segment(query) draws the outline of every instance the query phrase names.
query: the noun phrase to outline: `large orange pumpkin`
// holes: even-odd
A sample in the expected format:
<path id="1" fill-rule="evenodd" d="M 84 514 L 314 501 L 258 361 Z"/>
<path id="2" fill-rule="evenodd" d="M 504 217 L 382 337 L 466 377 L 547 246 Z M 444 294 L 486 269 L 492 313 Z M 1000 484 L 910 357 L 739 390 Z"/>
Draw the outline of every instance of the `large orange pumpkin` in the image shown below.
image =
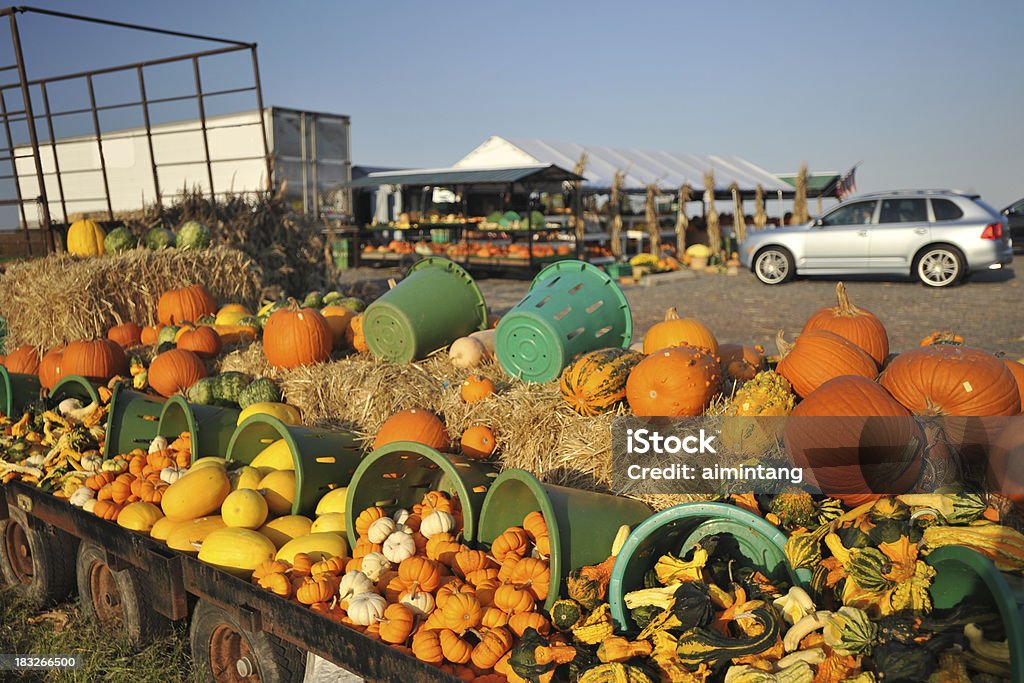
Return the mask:
<path id="1" fill-rule="evenodd" d="M 193 285 L 188 287 L 167 291 L 159 298 L 157 315 L 159 322 L 163 325 L 179 324 L 183 322 L 194 322 L 205 316 L 215 314 L 216 310 L 216 303 L 213 297 L 203 285 Z"/>
<path id="2" fill-rule="evenodd" d="M 128 361 L 123 349 L 120 345 L 108 339 L 87 341 L 78 341 L 68 344 L 63 353 L 61 367 L 63 375 L 79 375 L 91 380 L 105 383 L 116 375 L 128 375 Z"/>
<path id="3" fill-rule="evenodd" d="M 626 383 L 626 398 L 633 413 L 639 416 L 691 416 L 700 415 L 720 389 L 721 379 L 720 368 L 716 359 L 703 350 L 688 346 L 677 346 L 669 348 L 664 348 L 648 356 L 633 368 Z"/>
<path id="4" fill-rule="evenodd" d="M 889 354 L 889 343 L 886 331 L 880 320 L 871 312 L 857 307 L 850 300 L 844 284 L 840 281 L 836 286 L 837 306 L 821 309 L 811 316 L 805 324 L 803 332 L 814 330 L 826 330 L 841 336 L 867 352 L 880 365 Z"/>
<path id="5" fill-rule="evenodd" d="M 279 309 L 272 314 L 264 327 L 263 336 L 264 352 L 269 363 L 274 366 L 288 369 L 323 362 L 329 359 L 333 344 L 331 329 L 319 311 L 309 308 L 300 309 L 293 305 L 286 308 Z"/>
<path id="6" fill-rule="evenodd" d="M 1003 360 L 1013 375 L 1018 387 L 1018 391 L 1021 395 L 1021 412 L 1024 413 L 1024 362 L 1020 361 L 1016 361 L 1008 359 Z"/>
<path id="7" fill-rule="evenodd" d="M 346 333 L 350 325 L 352 318 L 357 314 L 352 310 L 343 306 L 327 306 L 320 310 L 331 332 L 333 344 L 334 348 L 343 348 L 346 344 Z"/>
<path id="8" fill-rule="evenodd" d="M 151 387 L 163 396 L 168 397 L 187 389 L 200 379 L 207 376 L 206 368 L 202 360 L 194 352 L 176 348 L 160 354 L 151 362 L 148 372 L 148 380 Z"/>
<path id="9" fill-rule="evenodd" d="M 62 365 L 63 361 L 64 346 L 59 346 L 50 350 L 45 354 L 40 362 L 38 374 L 41 386 L 48 389 L 52 389 L 63 375 Z"/>
<path id="10" fill-rule="evenodd" d="M 776 372 L 786 378 L 791 384 L 795 393 L 804 398 L 828 380 L 844 375 L 856 375 L 873 380 L 878 373 L 877 364 L 864 350 L 842 337 L 826 330 L 811 330 L 800 335 L 795 344 L 788 344 L 779 333 L 778 340 L 779 349 L 783 356 L 777 367 Z"/>
<path id="11" fill-rule="evenodd" d="M 421 408 L 414 408 L 399 412 L 387 419 L 380 429 L 374 442 L 374 449 L 398 441 L 412 441 L 425 444 L 440 451 L 446 451 L 450 445 L 449 437 L 444 424 L 434 413 Z"/>
<path id="12" fill-rule="evenodd" d="M 905 493 L 912 488 L 921 470 L 924 435 L 910 412 L 877 383 L 858 375 L 836 377 L 824 383 L 801 402 L 785 422 L 784 441 L 792 463 L 805 469 L 806 478 L 816 480 L 824 494 L 838 498 L 848 505 L 855 506 L 884 494 L 895 495 Z"/>
<path id="13" fill-rule="evenodd" d="M 718 352 L 718 342 L 710 330 L 700 322 L 691 318 L 681 319 L 675 307 L 667 310 L 663 321 L 653 325 L 644 337 L 643 348 L 645 354 L 651 354 L 661 349 L 685 344 L 702 349 L 709 352 L 711 356 L 716 356 Z"/>
<path id="14" fill-rule="evenodd" d="M 943 345 L 934 345 L 914 349 L 900 354 L 890 363 L 880 378 L 881 384 L 901 403 L 916 414 L 927 415 L 977 416 L 1006 416 L 1021 413 L 1021 396 L 1014 375 L 1004 362 L 985 351 L 968 347 Z"/>
<path id="15" fill-rule="evenodd" d="M 33 346 L 24 345 L 16 348 L 7 355 L 4 365 L 10 373 L 25 374 L 29 374 L 34 375 L 38 373 L 40 362 L 40 357 L 39 350 Z"/>
<path id="16" fill-rule="evenodd" d="M 222 350 L 222 341 L 220 335 L 212 328 L 206 325 L 186 330 L 181 333 L 176 342 L 177 348 L 192 351 L 201 358 L 215 358 Z"/>
<path id="17" fill-rule="evenodd" d="M 142 343 L 142 327 L 133 322 L 127 322 L 111 327 L 107 333 L 107 338 L 117 343 L 124 349 L 130 348 L 138 345 Z"/>

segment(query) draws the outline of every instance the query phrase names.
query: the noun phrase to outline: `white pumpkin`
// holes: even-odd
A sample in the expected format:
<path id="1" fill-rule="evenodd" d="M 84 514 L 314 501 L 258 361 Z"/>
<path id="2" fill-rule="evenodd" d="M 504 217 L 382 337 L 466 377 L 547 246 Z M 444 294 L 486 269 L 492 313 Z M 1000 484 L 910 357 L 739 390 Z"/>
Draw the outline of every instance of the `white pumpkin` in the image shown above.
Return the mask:
<path id="1" fill-rule="evenodd" d="M 61 401 L 58 405 L 58 411 L 61 416 L 67 417 L 71 412 L 83 409 L 83 404 L 76 398 L 68 398 Z"/>
<path id="2" fill-rule="evenodd" d="M 82 507 L 84 511 L 89 513 L 93 513 L 97 500 L 93 498 L 86 501 Z"/>
<path id="3" fill-rule="evenodd" d="M 148 448 L 148 453 L 152 454 L 156 452 L 168 449 L 169 443 L 167 439 L 163 436 L 156 436 L 151 442 Z"/>
<path id="4" fill-rule="evenodd" d="M 96 493 L 92 490 L 85 486 L 80 486 L 69 498 L 69 503 L 74 506 L 79 507 L 83 507 L 87 502 L 95 497 Z"/>
<path id="5" fill-rule="evenodd" d="M 397 525 L 404 526 L 410 514 L 408 510 L 403 508 L 399 508 L 392 516 L 392 518 L 396 523 Z"/>
<path id="6" fill-rule="evenodd" d="M 88 455 L 84 455 L 81 459 L 80 464 L 83 470 L 89 473 L 96 473 L 101 470 L 103 463 L 103 457 L 98 454 L 90 454 Z"/>
<path id="7" fill-rule="evenodd" d="M 372 522 L 367 531 L 367 537 L 370 542 L 376 544 L 381 544 L 393 533 L 398 529 L 395 521 L 388 517 L 383 517 Z"/>
<path id="8" fill-rule="evenodd" d="M 387 537 L 383 544 L 382 552 L 386 559 L 391 562 L 397 564 L 414 555 L 416 551 L 415 541 L 412 536 L 403 532 L 397 531 Z"/>
<path id="9" fill-rule="evenodd" d="M 402 592 L 399 597 L 399 602 L 409 608 L 415 615 L 420 616 L 428 615 L 435 610 L 435 601 L 434 596 L 430 593 L 422 591 Z"/>
<path id="10" fill-rule="evenodd" d="M 447 512 L 438 510 L 430 514 L 422 520 L 419 531 L 424 537 L 428 539 L 438 534 L 451 532 L 455 526 L 455 520 L 454 516 Z"/>
<path id="11" fill-rule="evenodd" d="M 371 580 L 364 572 L 356 570 L 351 570 L 344 575 L 339 583 L 338 596 L 341 601 L 349 600 L 361 594 L 373 591 L 374 586 Z"/>
<path id="12" fill-rule="evenodd" d="M 449 358 L 453 366 L 457 368 L 471 368 L 480 365 L 488 355 L 486 347 L 479 340 L 469 337 L 462 337 L 454 341 L 451 345 L 449 351 Z"/>
<path id="13" fill-rule="evenodd" d="M 358 595 L 350 600 L 347 610 L 348 616 L 356 625 L 369 626 L 382 620 L 384 612 L 387 606 L 387 600 L 382 596 L 372 592 L 366 592 Z"/>
<path id="14" fill-rule="evenodd" d="M 164 482 L 170 484 L 174 483 L 187 473 L 187 468 L 178 468 L 173 466 L 169 466 L 162 469 L 160 473 L 160 479 Z"/>
<path id="15" fill-rule="evenodd" d="M 391 568 L 391 564 L 385 556 L 379 552 L 371 552 L 364 556 L 361 561 L 361 570 L 371 581 L 376 582 L 380 579 L 381 573 L 386 570 Z"/>

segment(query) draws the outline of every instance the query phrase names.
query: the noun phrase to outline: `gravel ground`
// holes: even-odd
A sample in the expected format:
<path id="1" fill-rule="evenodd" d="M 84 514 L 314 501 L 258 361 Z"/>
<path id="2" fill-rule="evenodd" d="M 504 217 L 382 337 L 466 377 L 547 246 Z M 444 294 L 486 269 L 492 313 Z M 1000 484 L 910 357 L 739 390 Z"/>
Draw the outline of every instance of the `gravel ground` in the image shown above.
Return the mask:
<path id="1" fill-rule="evenodd" d="M 857 276 L 844 279 L 852 302 L 877 314 L 888 329 L 891 349 L 898 351 L 917 345 L 921 338 L 936 330 L 955 330 L 971 345 L 1016 358 L 1024 357 L 1024 283 L 1009 270 L 977 274 L 965 285 L 937 291 L 911 281 L 875 281 Z M 801 329 L 805 320 L 819 308 L 835 305 L 834 291 L 836 278 L 801 279 L 776 288 L 762 285 L 748 272 L 742 270 L 739 276 L 697 274 L 695 278 L 652 287 L 623 286 L 632 311 L 635 339 L 661 318 L 668 306 L 676 306 L 682 317 L 694 317 L 705 323 L 721 342 L 761 343 L 774 354 L 776 331 L 784 328 L 789 339 Z M 488 278 L 478 280 L 489 306 L 500 315 L 515 305 L 528 289 L 529 281 Z M 398 276 L 398 271 L 362 269 L 345 273 L 344 280 L 349 286 L 368 278 L 379 281 Z"/>

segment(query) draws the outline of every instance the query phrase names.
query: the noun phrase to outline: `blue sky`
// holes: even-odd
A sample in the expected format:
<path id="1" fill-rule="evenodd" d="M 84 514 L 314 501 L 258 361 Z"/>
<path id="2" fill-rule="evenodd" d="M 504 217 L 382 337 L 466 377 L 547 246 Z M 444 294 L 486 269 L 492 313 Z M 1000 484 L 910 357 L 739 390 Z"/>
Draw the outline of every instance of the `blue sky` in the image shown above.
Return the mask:
<path id="1" fill-rule="evenodd" d="M 98 2 L 38 2 L 38 6 L 258 42 L 266 104 L 350 114 L 354 162 L 368 165 L 433 166 L 451 164 L 491 134 L 711 154 L 738 154 L 772 171 L 795 170 L 802 160 L 818 171 L 842 171 L 859 160 L 858 183 L 860 191 L 901 187 L 953 187 L 974 190 L 999 206 L 1024 195 L 1024 39 L 1024 2 L 784 2 L 583 2 L 330 2 L 288 3 L 215 1 L 160 3 L 113 0 Z M 20 18 L 30 74 L 40 76 L 189 51 L 193 44 L 31 16 Z M 205 74 L 211 84 L 228 84 L 248 67 L 243 60 L 225 60 Z M 112 81 L 96 87 L 112 97 L 131 85 Z M 169 74 L 163 84 L 171 92 L 177 76 Z"/>

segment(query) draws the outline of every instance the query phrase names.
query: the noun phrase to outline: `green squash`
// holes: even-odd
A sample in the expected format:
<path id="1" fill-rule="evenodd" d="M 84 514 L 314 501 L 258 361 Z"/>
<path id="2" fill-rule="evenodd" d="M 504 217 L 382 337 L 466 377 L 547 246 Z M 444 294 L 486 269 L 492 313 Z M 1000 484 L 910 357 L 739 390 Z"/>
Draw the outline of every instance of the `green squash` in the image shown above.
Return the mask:
<path id="1" fill-rule="evenodd" d="M 366 304 L 362 299 L 355 297 L 347 297 L 340 299 L 337 304 L 359 313 L 363 312 L 366 308 Z"/>
<path id="2" fill-rule="evenodd" d="M 892 588 L 892 581 L 884 577 L 883 574 L 889 572 L 891 568 L 888 558 L 876 548 L 851 548 L 849 561 L 844 566 L 850 577 L 862 588 L 867 591 L 878 592 Z"/>
<path id="3" fill-rule="evenodd" d="M 196 323 L 200 325 L 214 325 L 216 321 L 216 316 L 212 314 L 208 314 L 199 318 Z"/>
<path id="4" fill-rule="evenodd" d="M 630 611 L 631 618 L 638 628 L 643 629 L 656 617 L 666 610 L 654 605 L 643 605 L 635 608 Z"/>
<path id="5" fill-rule="evenodd" d="M 803 491 L 794 489 L 774 496 L 769 503 L 769 511 L 779 517 L 783 526 L 791 528 L 799 527 L 812 528 L 818 526 L 817 521 L 818 507 L 811 495 Z"/>
<path id="6" fill-rule="evenodd" d="M 984 496 L 976 493 L 958 493 L 949 495 L 953 502 L 953 513 L 946 517 L 946 522 L 952 525 L 965 525 L 975 521 L 981 518 L 988 506 L 988 504 Z"/>
<path id="7" fill-rule="evenodd" d="M 793 533 L 787 540 L 784 549 L 786 557 L 793 569 L 814 569 L 822 559 L 821 552 L 821 539 L 815 534 L 804 532 Z"/>
<path id="8" fill-rule="evenodd" d="M 137 240 L 133 234 L 123 227 L 117 227 L 107 234 L 104 240 L 104 247 L 105 253 L 112 254 L 120 253 L 134 249 L 137 245 Z"/>
<path id="9" fill-rule="evenodd" d="M 281 402 L 282 396 L 278 385 L 272 380 L 268 378 L 258 378 L 250 382 L 238 393 L 237 400 L 239 407 L 243 410 L 254 403 L 267 402 Z"/>
<path id="10" fill-rule="evenodd" d="M 209 229 L 204 225 L 194 220 L 190 220 L 181 225 L 176 236 L 176 243 L 178 248 L 183 250 L 192 249 L 203 249 L 209 247 L 211 243 L 211 235 Z"/>
<path id="11" fill-rule="evenodd" d="M 689 629 L 679 636 L 676 654 L 681 663 L 688 667 L 695 667 L 707 662 L 711 667 L 735 658 L 757 655 L 774 646 L 780 632 L 780 626 L 774 614 L 768 608 L 756 608 L 750 612 L 752 618 L 762 625 L 763 629 L 761 635 L 738 638 L 730 638 L 705 628 L 697 628 Z"/>
<path id="12" fill-rule="evenodd" d="M 551 622 L 557 630 L 565 632 L 570 630 L 579 622 L 582 617 L 582 610 L 579 604 L 571 599 L 560 599 L 553 604 L 550 610 Z"/>
<path id="13" fill-rule="evenodd" d="M 878 628 L 863 610 L 849 606 L 844 606 L 831 615 L 823 631 L 824 641 L 826 645 L 840 654 L 845 655 L 870 655 L 878 635 Z"/>
<path id="14" fill-rule="evenodd" d="M 168 325 L 160 329 L 157 338 L 157 343 L 160 344 L 169 343 L 173 345 L 175 342 L 175 338 L 181 327 L 174 325 Z"/>
<path id="15" fill-rule="evenodd" d="M 220 402 L 227 404 L 237 405 L 242 391 L 250 384 L 250 378 L 242 372 L 226 372 L 219 375 L 214 386 L 214 394 L 216 399 Z"/>
<path id="16" fill-rule="evenodd" d="M 301 303 L 301 307 L 306 308 L 320 308 L 323 304 L 323 298 L 320 292 L 316 291 L 308 293 Z"/>
<path id="17" fill-rule="evenodd" d="M 251 327 L 257 330 L 261 330 L 264 322 L 259 317 L 250 315 L 251 316 L 245 316 L 239 319 L 238 324 L 240 326 L 246 326 Z"/>
<path id="18" fill-rule="evenodd" d="M 892 497 L 887 497 L 880 499 L 873 504 L 869 512 L 869 516 L 872 522 L 877 524 L 884 520 L 892 520 L 909 521 L 911 512 L 909 507 L 897 499 Z"/>
<path id="19" fill-rule="evenodd" d="M 711 600 L 708 588 L 705 584 L 697 582 L 685 582 L 675 591 L 672 612 L 681 622 L 679 628 L 686 630 L 706 626 L 713 619 L 715 610 Z"/>
<path id="20" fill-rule="evenodd" d="M 338 305 L 340 301 L 344 298 L 342 294 L 335 289 L 324 294 L 322 298 L 322 306 Z"/>
<path id="21" fill-rule="evenodd" d="M 165 248 L 171 248 L 175 246 L 175 235 L 171 231 L 161 227 L 154 227 L 148 231 L 144 237 L 143 242 L 146 247 L 152 250 L 157 250 Z"/>
<path id="22" fill-rule="evenodd" d="M 217 381 L 217 377 L 206 377 L 198 380 L 188 389 L 188 400 L 193 403 L 201 405 L 214 405 L 216 402 L 214 387 Z"/>

